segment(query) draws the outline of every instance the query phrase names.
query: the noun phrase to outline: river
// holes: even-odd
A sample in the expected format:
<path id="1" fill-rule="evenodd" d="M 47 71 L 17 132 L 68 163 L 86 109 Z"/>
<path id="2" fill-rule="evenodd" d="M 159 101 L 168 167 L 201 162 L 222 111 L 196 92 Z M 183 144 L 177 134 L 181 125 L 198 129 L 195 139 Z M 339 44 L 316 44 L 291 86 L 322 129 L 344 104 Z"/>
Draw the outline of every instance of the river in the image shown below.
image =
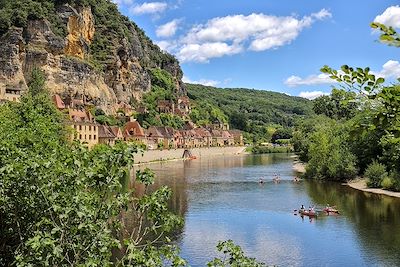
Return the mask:
<path id="1" fill-rule="evenodd" d="M 185 218 L 185 225 L 177 240 L 181 250 L 181 254 L 191 266 L 203 266 L 214 257 L 219 256 L 215 247 L 218 241 L 231 239 L 244 250 L 246 254 L 270 265 L 285 266 L 400 266 L 400 200 L 394 198 L 357 191 L 341 184 L 306 180 L 295 184 L 292 179 L 296 175 L 292 169 L 293 155 L 287 154 L 272 154 L 268 155 L 241 155 L 205 158 L 193 160 L 150 164 L 146 166 L 155 171 L 157 178 L 156 186 L 167 185 L 173 189 L 171 208 Z M 312 220 L 294 214 L 294 209 L 298 209 L 301 204 L 307 206 L 314 205 L 321 210 L 327 203 L 337 206 L 341 213 L 337 216 L 322 215 Z M 279 174 L 282 180 L 278 185 L 271 180 L 275 173 Z M 261 176 L 267 181 L 263 184 L 257 183 Z"/>

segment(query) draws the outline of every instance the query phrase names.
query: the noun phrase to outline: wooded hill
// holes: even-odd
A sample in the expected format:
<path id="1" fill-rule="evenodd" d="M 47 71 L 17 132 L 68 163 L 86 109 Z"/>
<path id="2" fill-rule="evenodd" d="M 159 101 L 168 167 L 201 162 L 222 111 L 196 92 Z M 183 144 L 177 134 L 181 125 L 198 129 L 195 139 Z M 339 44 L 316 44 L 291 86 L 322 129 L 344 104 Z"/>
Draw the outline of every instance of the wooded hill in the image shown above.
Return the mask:
<path id="1" fill-rule="evenodd" d="M 296 119 L 309 116 L 313 113 L 311 101 L 300 97 L 295 97 L 280 93 L 268 91 L 240 88 L 219 88 L 194 84 L 186 84 L 188 95 L 194 102 L 195 107 L 192 112 L 192 120 L 196 122 L 205 117 L 201 109 L 196 108 L 208 105 L 212 105 L 217 110 L 222 111 L 233 128 L 236 128 L 255 135 L 258 140 L 268 139 L 268 133 L 271 132 L 271 127 L 275 129 L 281 127 L 285 128 L 292 127 Z"/>

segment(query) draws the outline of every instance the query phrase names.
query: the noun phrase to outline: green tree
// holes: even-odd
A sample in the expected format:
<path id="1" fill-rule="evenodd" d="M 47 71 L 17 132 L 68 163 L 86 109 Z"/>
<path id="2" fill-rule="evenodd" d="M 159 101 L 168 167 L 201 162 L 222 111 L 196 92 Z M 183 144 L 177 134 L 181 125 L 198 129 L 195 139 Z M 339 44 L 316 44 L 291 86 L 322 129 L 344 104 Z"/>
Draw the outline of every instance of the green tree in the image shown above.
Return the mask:
<path id="1" fill-rule="evenodd" d="M 323 114 L 330 118 L 337 119 L 350 119 L 356 114 L 357 110 L 356 93 L 352 92 L 348 92 L 344 90 L 338 89 L 333 89 L 329 96 L 322 96 L 314 100 L 314 104 L 313 109 L 316 114 Z"/>
<path id="2" fill-rule="evenodd" d="M 167 263 L 174 266 L 185 265 L 184 261 L 179 257 L 177 248 L 171 244 L 168 234 L 178 226 L 182 225 L 182 219 L 168 211 L 167 202 L 171 192 L 168 188 L 163 187 L 150 194 L 146 188 L 154 181 L 153 173 L 146 171 L 137 173 L 135 180 L 145 186 L 144 194 L 139 194 L 123 186 L 129 179 L 133 158 L 138 151 L 136 146 L 120 143 L 113 147 L 100 145 L 90 150 L 77 143 L 70 143 L 67 138 L 63 115 L 54 107 L 46 91 L 40 85 L 40 75 L 34 75 L 31 84 L 37 87 L 22 97 L 21 103 L 9 103 L 0 107 L 0 200 L 0 264 L 8 266 L 13 264 L 19 266 L 112 266 L 163 266 Z M 133 213 L 137 229 L 125 236 L 121 217 L 128 212 Z M 113 261 L 112 250 L 122 249 L 124 256 Z"/>
<path id="3" fill-rule="evenodd" d="M 223 258 L 216 258 L 207 264 L 208 267 L 239 267 L 243 266 L 250 267 L 260 267 L 267 266 L 263 263 L 260 263 L 255 260 L 257 259 L 246 256 L 240 246 L 234 244 L 233 240 L 226 240 L 228 241 L 219 242 L 216 249 L 220 252 L 223 252 Z"/>

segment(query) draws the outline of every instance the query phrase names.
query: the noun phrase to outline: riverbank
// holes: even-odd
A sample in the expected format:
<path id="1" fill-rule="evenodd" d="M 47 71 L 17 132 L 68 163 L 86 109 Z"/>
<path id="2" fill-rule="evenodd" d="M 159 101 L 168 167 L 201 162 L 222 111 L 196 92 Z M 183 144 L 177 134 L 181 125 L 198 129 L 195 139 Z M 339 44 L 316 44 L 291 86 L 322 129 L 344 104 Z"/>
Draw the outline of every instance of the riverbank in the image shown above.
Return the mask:
<path id="1" fill-rule="evenodd" d="M 293 167 L 292 165 L 293 170 L 299 173 L 303 173 L 302 174 L 306 172 L 306 164 L 302 162 L 296 160 L 295 162 L 294 160 Z"/>
<path id="2" fill-rule="evenodd" d="M 394 192 L 382 189 L 374 188 L 368 188 L 366 183 L 366 179 L 360 179 L 362 178 L 354 180 L 347 182 L 349 183 L 345 184 L 354 189 L 356 189 L 362 191 L 371 193 L 384 195 L 393 197 L 400 198 L 400 192 Z"/>
<path id="3" fill-rule="evenodd" d="M 135 165 L 154 162 L 168 161 L 177 160 L 184 160 L 183 156 L 185 149 L 172 149 L 170 150 L 152 150 L 144 151 L 143 154 L 138 154 L 134 156 Z M 244 153 L 246 147 L 242 146 L 238 146 L 236 147 L 216 147 L 200 148 L 196 148 L 190 149 L 191 155 L 197 158 L 214 156 L 219 155 L 235 155 Z"/>

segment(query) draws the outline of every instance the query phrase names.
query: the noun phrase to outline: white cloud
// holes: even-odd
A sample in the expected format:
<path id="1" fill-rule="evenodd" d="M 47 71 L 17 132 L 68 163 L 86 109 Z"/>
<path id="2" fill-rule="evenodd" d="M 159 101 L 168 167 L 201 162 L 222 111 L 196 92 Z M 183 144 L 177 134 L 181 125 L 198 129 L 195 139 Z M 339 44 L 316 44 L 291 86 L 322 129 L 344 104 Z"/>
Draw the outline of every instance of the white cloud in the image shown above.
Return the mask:
<path id="1" fill-rule="evenodd" d="M 151 14 L 160 13 L 166 10 L 168 6 L 167 3 L 163 2 L 146 2 L 144 3 L 136 6 L 131 9 L 131 11 L 132 13 L 137 15 L 146 14 Z"/>
<path id="2" fill-rule="evenodd" d="M 189 78 L 185 76 L 184 75 L 182 81 L 186 83 L 197 84 L 201 84 L 207 86 L 216 86 L 221 83 L 218 81 L 213 80 L 201 79 L 197 81 L 194 81 Z"/>
<path id="3" fill-rule="evenodd" d="M 381 71 L 376 74 L 378 76 L 385 78 L 399 78 L 400 76 L 400 65 L 399 61 L 389 60 L 383 66 Z"/>
<path id="4" fill-rule="evenodd" d="M 302 77 L 291 75 L 293 76 L 291 76 L 285 80 L 284 84 L 290 87 L 294 87 L 304 85 L 310 85 L 327 84 L 331 84 L 337 82 L 328 77 L 330 76 L 326 74 L 320 74 L 318 75 L 311 75 L 305 78 L 300 78 Z"/>
<path id="5" fill-rule="evenodd" d="M 155 43 L 162 49 L 160 50 L 162 50 L 166 52 L 170 52 L 174 50 L 177 46 L 176 42 L 172 41 L 167 41 L 163 40 L 165 41 L 159 41 Z"/>
<path id="6" fill-rule="evenodd" d="M 306 92 L 302 92 L 298 95 L 301 97 L 306 98 L 312 100 L 321 96 L 326 95 L 328 94 L 321 91 L 304 91 Z"/>
<path id="7" fill-rule="evenodd" d="M 318 12 L 302 18 L 298 18 L 294 16 L 276 16 L 254 13 L 247 16 L 243 15 L 234 15 L 222 17 L 218 17 L 211 19 L 205 23 L 196 25 L 191 28 L 186 35 L 179 39 L 179 45 L 175 50 L 169 52 L 175 53 L 180 61 L 185 62 L 191 61 L 205 63 L 209 62 L 209 59 L 240 53 L 246 49 L 256 51 L 263 51 L 276 48 L 288 44 L 297 38 L 297 37 L 303 29 L 312 25 L 315 21 L 325 19 L 332 16 L 330 12 L 325 9 L 323 9 Z"/>
<path id="8" fill-rule="evenodd" d="M 396 5 L 397 6 L 391 6 L 388 8 L 381 14 L 376 17 L 374 21 L 376 22 L 397 28 L 400 28 L 400 6 Z"/>
<path id="9" fill-rule="evenodd" d="M 172 37 L 176 32 L 178 28 L 179 24 L 181 20 L 177 19 L 175 19 L 163 25 L 159 26 L 156 30 L 156 35 L 159 37 Z"/>
<path id="10" fill-rule="evenodd" d="M 193 61 L 196 62 L 205 63 L 209 62 L 209 58 L 216 58 L 221 57 L 227 55 L 231 55 L 239 53 L 244 49 L 240 46 L 235 44 L 230 45 L 226 43 L 222 42 L 209 42 L 211 43 L 195 44 L 186 44 L 180 47 L 177 56 L 180 61 L 185 62 Z"/>

